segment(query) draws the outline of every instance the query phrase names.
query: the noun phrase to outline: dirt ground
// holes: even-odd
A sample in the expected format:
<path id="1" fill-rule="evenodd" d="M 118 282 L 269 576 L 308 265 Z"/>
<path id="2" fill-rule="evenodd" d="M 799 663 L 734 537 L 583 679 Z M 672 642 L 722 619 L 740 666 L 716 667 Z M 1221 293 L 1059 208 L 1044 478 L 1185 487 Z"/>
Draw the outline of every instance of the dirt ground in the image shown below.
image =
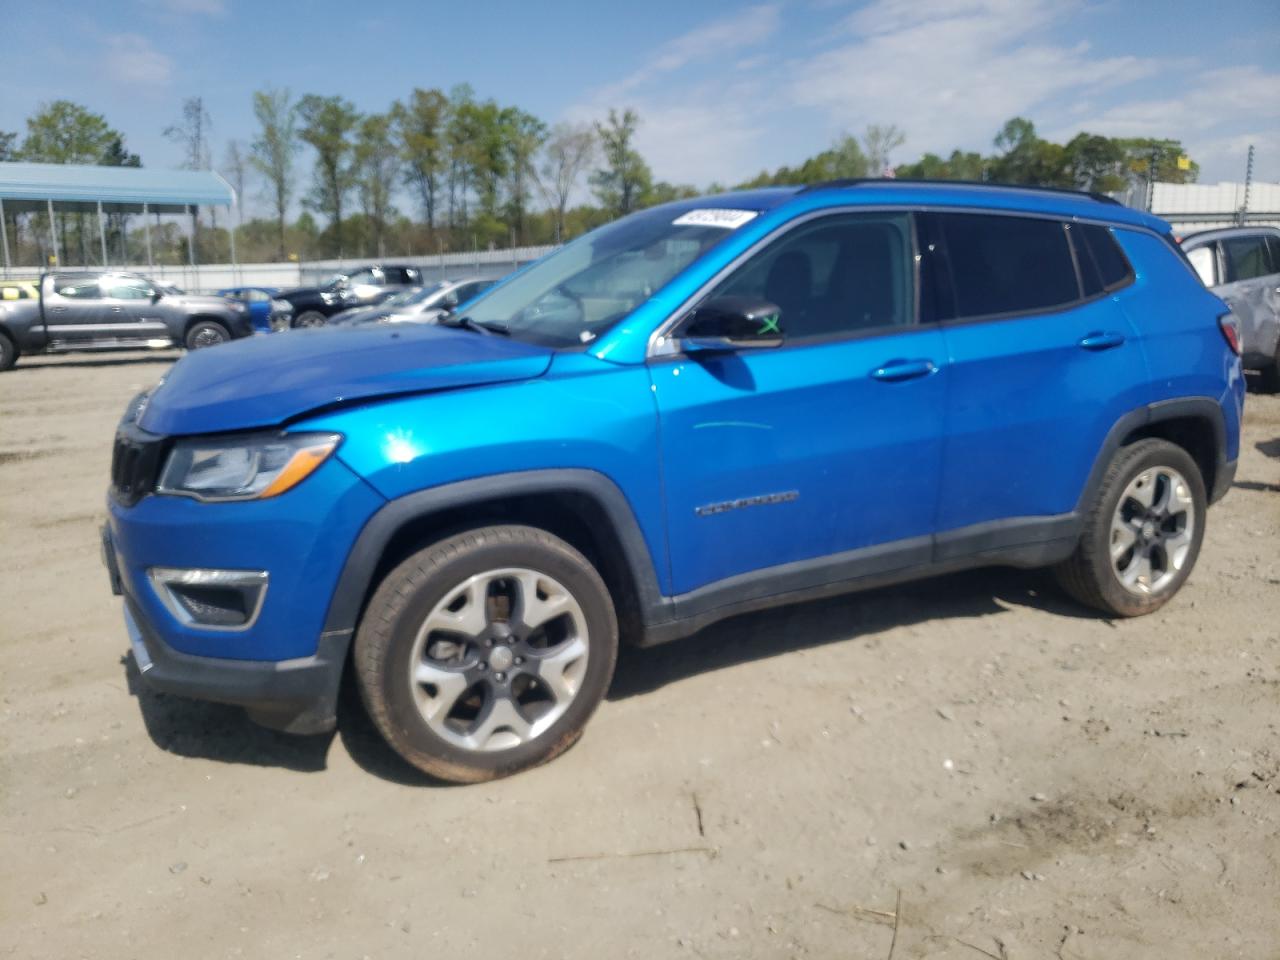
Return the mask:
<path id="1" fill-rule="evenodd" d="M 0 955 L 27 958 L 747 957 L 1136 958 L 1280 958 L 1280 398 L 1250 393 L 1237 487 L 1211 514 L 1200 564 L 1184 592 L 1158 615 L 1130 622 L 1105 621 L 1070 603 L 1038 572 L 980 571 L 733 620 L 677 645 L 623 654 L 614 688 L 577 747 L 551 765 L 500 783 L 462 788 L 427 785 L 381 745 L 349 696 L 338 736 L 300 739 L 260 730 L 234 709 L 152 695 L 135 686 L 118 600 L 110 595 L 97 550 L 113 428 L 127 398 L 162 375 L 173 355 L 26 361 L 0 377 L 0 697 Z"/>

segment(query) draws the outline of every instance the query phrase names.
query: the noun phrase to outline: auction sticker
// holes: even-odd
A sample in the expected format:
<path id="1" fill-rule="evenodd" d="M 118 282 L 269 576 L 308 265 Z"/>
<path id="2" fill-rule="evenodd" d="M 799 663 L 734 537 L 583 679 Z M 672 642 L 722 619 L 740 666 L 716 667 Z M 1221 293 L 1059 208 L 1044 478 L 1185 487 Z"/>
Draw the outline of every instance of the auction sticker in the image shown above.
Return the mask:
<path id="1" fill-rule="evenodd" d="M 719 208 L 693 209 L 683 214 L 673 221 L 673 225 L 680 226 L 692 226 L 715 227 L 732 230 L 737 228 L 759 215 L 756 211 Z"/>

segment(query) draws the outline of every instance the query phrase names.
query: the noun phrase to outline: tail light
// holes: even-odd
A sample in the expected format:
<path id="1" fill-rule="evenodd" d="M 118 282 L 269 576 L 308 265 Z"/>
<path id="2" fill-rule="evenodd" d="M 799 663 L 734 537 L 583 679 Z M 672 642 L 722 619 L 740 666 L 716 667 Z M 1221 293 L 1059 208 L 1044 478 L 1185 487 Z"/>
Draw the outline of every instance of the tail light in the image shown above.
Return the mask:
<path id="1" fill-rule="evenodd" d="M 1241 340 L 1239 319 L 1229 312 L 1221 315 L 1218 319 L 1219 326 L 1224 338 L 1235 355 L 1241 356 Z"/>

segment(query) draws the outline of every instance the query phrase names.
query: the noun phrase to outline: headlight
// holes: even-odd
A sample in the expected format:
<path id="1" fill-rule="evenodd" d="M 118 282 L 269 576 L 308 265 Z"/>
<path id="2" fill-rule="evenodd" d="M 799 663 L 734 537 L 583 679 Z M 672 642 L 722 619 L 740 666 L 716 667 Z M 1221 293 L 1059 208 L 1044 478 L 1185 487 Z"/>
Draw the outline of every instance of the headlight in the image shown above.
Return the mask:
<path id="1" fill-rule="evenodd" d="M 207 501 L 266 499 L 287 492 L 316 470 L 335 450 L 342 438 L 339 434 L 317 433 L 299 433 L 179 440 L 170 454 L 157 484 L 157 493 L 188 496 Z"/>

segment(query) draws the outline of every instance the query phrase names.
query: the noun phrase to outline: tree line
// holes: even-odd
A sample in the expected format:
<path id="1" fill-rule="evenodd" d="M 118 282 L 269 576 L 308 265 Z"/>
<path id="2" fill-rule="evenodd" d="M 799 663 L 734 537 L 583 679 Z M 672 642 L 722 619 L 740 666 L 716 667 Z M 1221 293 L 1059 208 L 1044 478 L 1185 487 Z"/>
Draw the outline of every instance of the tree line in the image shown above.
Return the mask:
<path id="1" fill-rule="evenodd" d="M 734 185 L 714 183 L 704 188 L 656 180 L 634 142 L 641 120 L 633 109 L 611 110 L 596 123 L 548 123 L 518 107 L 480 98 L 465 83 L 448 90 L 416 88 L 382 112 L 362 113 L 343 96 L 294 95 L 287 89 L 264 89 L 252 95 L 256 129 L 251 142 L 226 141 L 220 163 L 213 161 L 213 123 L 200 96 L 185 99 L 178 120 L 162 129 L 182 149 L 184 168 L 219 170 L 244 201 L 252 188 L 271 215 L 219 225 L 215 208 L 193 222 L 199 261 L 226 262 L 233 228 L 241 261 L 408 255 L 560 242 L 636 209 L 684 197 L 733 189 L 885 176 L 1043 185 L 1112 192 L 1155 180 L 1193 182 L 1199 170 L 1176 140 L 1117 138 L 1081 133 L 1062 145 L 1042 139 L 1029 119 L 1014 117 L 997 130 L 990 154 L 955 149 L 947 156 L 927 152 L 916 161 L 893 166 L 891 157 L 907 140 L 895 125 L 871 125 L 860 135 L 849 134 L 794 166 L 783 166 Z M 141 158 L 127 150 L 124 136 L 101 115 L 61 99 L 41 106 L 26 122 L 25 136 L 0 131 L 0 159 L 141 166 Z M 95 263 L 97 224 L 82 214 L 68 213 L 49 224 L 46 214 L 9 215 L 11 239 L 22 263 L 43 262 L 57 230 L 64 262 Z M 185 262 L 187 241 L 181 225 L 158 218 L 152 226 L 152 252 L 158 262 Z M 111 260 L 144 261 L 140 229 L 117 213 L 109 219 Z M 290 221 L 290 213 L 300 201 L 302 213 Z M 582 202 L 584 179 L 592 202 Z"/>

